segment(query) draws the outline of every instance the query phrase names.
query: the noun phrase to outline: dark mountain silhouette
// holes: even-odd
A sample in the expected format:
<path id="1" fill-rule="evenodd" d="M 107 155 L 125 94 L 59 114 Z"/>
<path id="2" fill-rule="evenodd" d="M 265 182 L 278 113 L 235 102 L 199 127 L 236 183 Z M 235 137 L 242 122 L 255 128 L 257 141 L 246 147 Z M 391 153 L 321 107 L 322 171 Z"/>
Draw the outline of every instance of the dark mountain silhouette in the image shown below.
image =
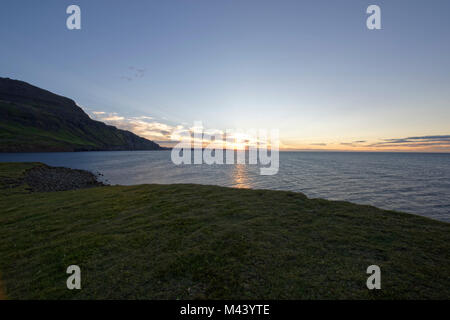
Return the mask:
<path id="1" fill-rule="evenodd" d="M 7 78 L 0 78 L 0 152 L 37 152 L 60 151 L 96 151 L 119 150 L 161 150 L 165 149 L 154 142 L 138 136 L 131 132 L 114 127 L 98 121 L 92 120 L 73 100 L 52 93 L 24 82 Z"/>

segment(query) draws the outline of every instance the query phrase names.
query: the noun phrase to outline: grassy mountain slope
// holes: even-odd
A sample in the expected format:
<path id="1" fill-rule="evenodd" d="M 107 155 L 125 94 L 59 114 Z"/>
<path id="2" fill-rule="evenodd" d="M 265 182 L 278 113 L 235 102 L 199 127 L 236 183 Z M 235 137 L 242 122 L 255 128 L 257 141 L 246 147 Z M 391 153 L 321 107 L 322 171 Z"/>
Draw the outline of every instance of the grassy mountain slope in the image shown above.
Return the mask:
<path id="1" fill-rule="evenodd" d="M 20 81 L 0 77 L 0 152 L 24 152 L 57 151 L 124 150 L 155 150 L 162 149 L 159 145 L 149 140 L 140 137 L 130 132 L 90 119 L 88 115 L 70 99 L 60 96 Z"/>
<path id="2" fill-rule="evenodd" d="M 197 298 L 228 299 L 448 299 L 450 295 L 450 224 L 408 214 L 382 210 L 370 206 L 308 198 L 299 193 L 279 191 L 236 189 L 213 186 L 191 185 L 164 185 L 108 186 L 61 192 L 31 193 L 21 181 L 24 171 L 38 164 L 2 163 L 0 167 L 0 272 L 7 298 L 30 299 L 193 299 Z M 82 290 L 66 289 L 66 268 L 74 263 L 82 269 Z M 381 267 L 381 290 L 368 290 L 366 268 L 374 264 Z"/>

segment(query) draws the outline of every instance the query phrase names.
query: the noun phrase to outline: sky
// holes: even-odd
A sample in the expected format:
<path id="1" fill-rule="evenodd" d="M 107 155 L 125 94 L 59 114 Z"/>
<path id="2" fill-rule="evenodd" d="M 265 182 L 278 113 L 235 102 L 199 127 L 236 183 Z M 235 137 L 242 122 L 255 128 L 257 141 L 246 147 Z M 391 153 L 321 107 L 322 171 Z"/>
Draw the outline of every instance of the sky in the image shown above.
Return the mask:
<path id="1" fill-rule="evenodd" d="M 421 0 L 372 1 L 352 0 L 307 1 L 225 0 L 101 1 L 51 0 L 40 1 L 2 0 L 0 6 L 0 76 L 21 80 L 73 99 L 93 118 L 129 130 L 165 145 L 170 145 L 171 132 L 176 128 L 191 128 L 197 120 L 206 128 L 221 130 L 232 129 L 279 129 L 281 149 L 288 150 L 404 151 L 450 152 L 450 0 L 425 1 Z M 81 30 L 68 30 L 66 26 L 66 8 L 73 3 L 81 8 Z M 376 3 L 381 9 L 381 30 L 370 30 L 366 27 L 367 7 Z"/>

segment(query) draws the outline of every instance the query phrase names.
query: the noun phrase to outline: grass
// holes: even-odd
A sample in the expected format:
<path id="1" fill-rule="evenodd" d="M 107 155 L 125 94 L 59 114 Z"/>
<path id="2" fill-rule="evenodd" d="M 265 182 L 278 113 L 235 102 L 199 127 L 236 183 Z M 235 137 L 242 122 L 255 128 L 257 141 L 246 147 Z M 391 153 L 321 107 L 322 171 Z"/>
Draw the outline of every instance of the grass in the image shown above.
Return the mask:
<path id="1" fill-rule="evenodd" d="M 158 145 L 150 141 L 137 136 L 128 131 L 120 130 L 112 126 L 93 120 L 70 100 L 59 101 L 62 97 L 52 97 L 58 101 L 43 100 L 39 98 L 33 99 L 26 97 L 22 97 L 20 102 L 4 101 L 0 100 L 0 152 L 32 152 L 106 150 L 150 150 L 159 149 Z"/>
<path id="2" fill-rule="evenodd" d="M 448 299 L 450 295 L 450 224 L 412 215 L 344 202 L 310 199 L 299 193 L 278 191 L 237 189 L 199 185 L 162 185 L 110 186 L 71 191 L 44 193 L 30 193 L 25 185 L 17 183 L 26 169 L 39 164 L 25 163 L 1 163 L 0 168 L 0 271 L 6 296 L 10 299 L 336 299 Z M 65 268 L 73 264 L 81 266 L 82 290 L 67 290 Z M 366 268 L 374 264 L 381 267 L 381 290 L 368 290 L 366 286 Z"/>
<path id="3" fill-rule="evenodd" d="M 0 101 L 0 107 L 2 112 L 2 118 L 0 121 L 0 136 L 2 143 L 2 148 L 13 146 L 18 146 L 34 148 L 43 147 L 47 148 L 96 147 L 94 143 L 85 139 L 80 138 L 76 132 L 70 131 L 70 128 L 58 127 L 59 123 L 58 118 L 51 114 L 30 105 L 26 105 L 29 111 L 27 112 L 18 108 L 12 104 Z M 35 127 L 30 124 L 31 118 L 32 122 L 43 123 L 48 122 L 52 124 L 53 128 L 45 128 Z M 28 119 L 21 124 L 19 119 Z M 78 133 L 79 136 L 83 133 Z"/>

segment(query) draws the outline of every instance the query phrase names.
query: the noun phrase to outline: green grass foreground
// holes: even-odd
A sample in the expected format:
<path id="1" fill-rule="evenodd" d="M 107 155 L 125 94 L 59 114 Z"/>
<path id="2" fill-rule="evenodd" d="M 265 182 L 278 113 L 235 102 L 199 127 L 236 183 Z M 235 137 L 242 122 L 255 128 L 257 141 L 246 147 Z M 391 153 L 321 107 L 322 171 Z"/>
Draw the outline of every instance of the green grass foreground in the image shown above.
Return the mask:
<path id="1" fill-rule="evenodd" d="M 14 184 L 32 164 L 2 163 L 0 167 L 0 274 L 6 296 L 10 299 L 310 299 L 448 299 L 450 295 L 450 224 L 408 214 L 381 210 L 370 206 L 308 198 L 299 193 L 262 190 L 249 190 L 199 185 L 161 185 L 109 186 L 62 192 L 32 193 L 23 185 Z M 66 287 L 66 268 L 73 263 L 81 267 L 82 289 L 70 291 Z M 366 268 L 373 264 L 381 266 L 381 290 L 368 290 L 366 286 Z"/>

